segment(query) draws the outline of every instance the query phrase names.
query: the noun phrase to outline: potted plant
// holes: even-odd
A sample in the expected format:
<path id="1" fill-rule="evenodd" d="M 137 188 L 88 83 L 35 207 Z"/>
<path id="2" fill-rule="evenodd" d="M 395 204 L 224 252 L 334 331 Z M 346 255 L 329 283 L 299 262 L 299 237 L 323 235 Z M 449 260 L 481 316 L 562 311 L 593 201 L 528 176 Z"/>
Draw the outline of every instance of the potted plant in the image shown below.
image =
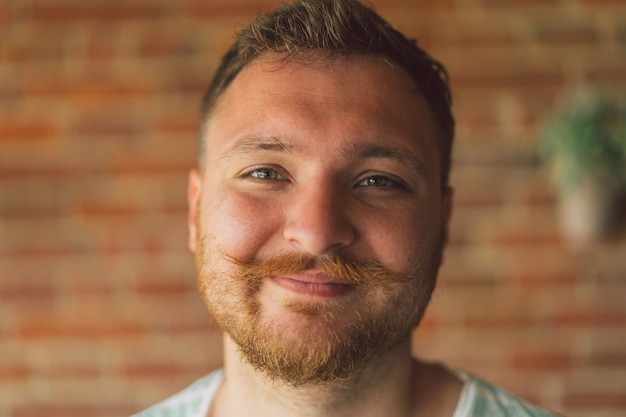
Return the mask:
<path id="1" fill-rule="evenodd" d="M 565 236 L 576 245 L 600 239 L 610 233 L 617 221 L 623 219 L 622 199 L 626 190 L 626 103 L 601 91 L 594 90 L 579 93 L 565 105 L 560 106 L 546 120 L 543 127 L 541 144 L 542 152 L 548 162 L 553 182 L 557 190 L 562 225 Z"/>

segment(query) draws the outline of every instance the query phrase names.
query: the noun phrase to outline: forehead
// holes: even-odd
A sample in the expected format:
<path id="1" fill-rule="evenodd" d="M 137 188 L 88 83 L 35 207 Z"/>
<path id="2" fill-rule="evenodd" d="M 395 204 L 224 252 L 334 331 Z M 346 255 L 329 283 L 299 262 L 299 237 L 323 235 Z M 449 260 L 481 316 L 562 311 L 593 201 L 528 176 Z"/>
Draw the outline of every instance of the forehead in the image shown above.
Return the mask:
<path id="1" fill-rule="evenodd" d="M 294 100 L 303 99 L 303 95 L 293 95 L 298 93 L 302 94 L 335 91 L 335 99 L 343 96 L 347 99 L 358 98 L 377 101 L 393 96 L 395 100 L 413 100 L 423 98 L 416 84 L 401 68 L 392 61 L 382 57 L 365 55 L 353 55 L 334 57 L 301 54 L 287 57 L 283 54 L 265 53 L 243 68 L 216 103 L 218 109 L 226 102 L 242 99 L 241 93 L 277 96 L 281 93 L 285 93 Z M 357 89 L 351 88 L 356 85 L 363 87 Z"/>
<path id="2" fill-rule="evenodd" d="M 238 75 L 216 104 L 205 131 L 209 153 L 222 151 L 232 142 L 245 137 L 262 137 L 287 136 L 291 139 L 295 136 L 304 143 L 326 143 L 333 140 L 337 145 L 354 146 L 362 142 L 413 140 L 419 148 L 416 152 L 431 153 L 437 141 L 433 119 L 428 105 L 415 83 L 403 70 L 381 57 L 360 55 L 329 59 L 282 59 L 278 56 L 266 55 L 245 67 Z"/>

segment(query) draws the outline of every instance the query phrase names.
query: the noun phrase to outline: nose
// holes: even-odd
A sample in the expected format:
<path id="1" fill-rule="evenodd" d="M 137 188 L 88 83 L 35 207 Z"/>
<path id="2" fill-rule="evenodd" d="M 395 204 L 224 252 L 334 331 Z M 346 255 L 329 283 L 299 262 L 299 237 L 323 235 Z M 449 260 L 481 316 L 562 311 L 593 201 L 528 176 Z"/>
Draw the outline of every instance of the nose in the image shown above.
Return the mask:
<path id="1" fill-rule="evenodd" d="M 319 183 L 312 186 L 303 186 L 293 193 L 291 202 L 285 209 L 285 222 L 283 236 L 296 250 L 306 252 L 311 255 L 323 255 L 350 245 L 354 242 L 356 234 L 348 212 L 348 202 L 337 187 L 323 183 Z"/>

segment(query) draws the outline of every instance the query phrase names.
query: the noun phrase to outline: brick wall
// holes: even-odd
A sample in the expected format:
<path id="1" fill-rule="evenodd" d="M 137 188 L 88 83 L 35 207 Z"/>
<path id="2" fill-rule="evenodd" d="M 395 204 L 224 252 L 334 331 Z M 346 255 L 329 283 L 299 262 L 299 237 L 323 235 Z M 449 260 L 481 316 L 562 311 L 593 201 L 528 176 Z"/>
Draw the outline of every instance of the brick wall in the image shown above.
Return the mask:
<path id="1" fill-rule="evenodd" d="M 0 417 L 104 417 L 126 415 L 172 393 L 220 364 L 219 336 L 211 330 L 200 297 L 196 295 L 194 262 L 186 249 L 185 198 L 186 172 L 194 162 L 197 104 L 235 28 L 246 22 L 255 10 L 272 8 L 277 1 L 174 0 L 0 0 Z M 470 369 L 541 404 L 573 416 L 618 417 L 626 412 L 626 249 L 624 237 L 575 253 L 559 237 L 554 197 L 537 154 L 537 125 L 561 90 L 583 83 L 599 84 L 621 94 L 626 93 L 626 4 L 621 0 L 374 0 L 380 13 L 419 41 L 448 66 L 455 92 L 458 135 L 453 178 L 457 197 L 451 241 L 435 299 L 416 340 L 416 350 L 424 356 Z"/>

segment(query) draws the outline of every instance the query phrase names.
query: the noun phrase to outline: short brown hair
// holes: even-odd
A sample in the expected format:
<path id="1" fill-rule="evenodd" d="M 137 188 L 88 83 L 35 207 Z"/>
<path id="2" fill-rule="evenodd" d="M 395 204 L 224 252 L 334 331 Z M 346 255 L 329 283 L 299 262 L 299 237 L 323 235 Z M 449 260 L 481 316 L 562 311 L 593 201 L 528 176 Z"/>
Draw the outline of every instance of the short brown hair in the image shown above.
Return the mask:
<path id="1" fill-rule="evenodd" d="M 297 0 L 270 13 L 258 15 L 254 21 L 237 35 L 234 44 L 224 56 L 203 98 L 201 108 L 201 132 L 199 142 L 200 164 L 202 168 L 205 150 L 204 127 L 216 102 L 243 68 L 264 53 L 272 52 L 283 55 L 287 59 L 296 56 L 331 58 L 359 54 L 381 56 L 398 64 L 415 82 L 425 97 L 431 109 L 441 136 L 442 168 L 442 185 L 447 186 L 450 167 L 451 152 L 454 133 L 454 120 L 451 110 L 452 99 L 448 84 L 448 75 L 443 65 L 434 59 L 416 44 L 416 40 L 408 39 L 372 10 L 355 0 Z"/>

